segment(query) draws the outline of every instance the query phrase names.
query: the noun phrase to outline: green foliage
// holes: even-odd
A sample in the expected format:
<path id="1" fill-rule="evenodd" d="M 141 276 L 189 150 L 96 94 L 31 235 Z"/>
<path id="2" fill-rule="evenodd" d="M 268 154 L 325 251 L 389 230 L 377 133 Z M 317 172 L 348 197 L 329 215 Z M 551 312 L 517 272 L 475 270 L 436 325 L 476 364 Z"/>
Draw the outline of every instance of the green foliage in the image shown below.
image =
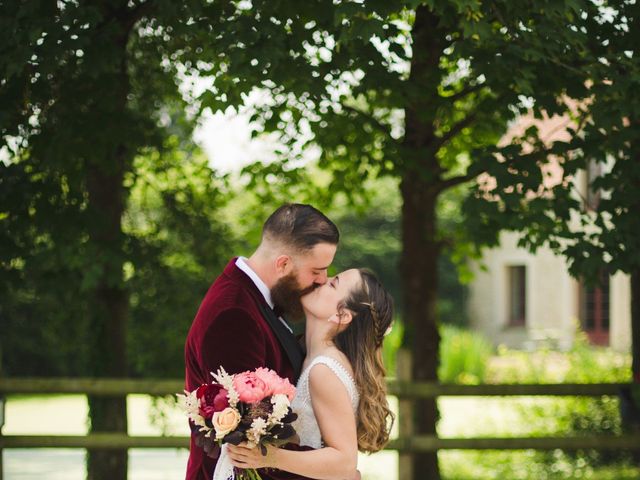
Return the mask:
<path id="1" fill-rule="evenodd" d="M 494 350 L 489 341 L 480 334 L 448 325 L 441 325 L 440 330 L 441 339 L 440 346 L 440 364 L 438 372 L 439 381 L 443 383 L 470 384 L 483 384 L 491 374 L 491 358 Z M 383 346 L 383 357 L 388 376 L 396 376 L 396 354 L 401 345 L 403 330 L 403 324 L 396 319 L 392 332 L 385 339 Z"/>
<path id="2" fill-rule="evenodd" d="M 582 28 L 582 17 L 594 11 L 590 1 L 534 2 L 516 5 L 512 2 L 338 2 L 334 3 L 285 1 L 227 5 L 220 9 L 215 39 L 208 38 L 210 48 L 197 56 L 185 51 L 180 58 L 189 62 L 190 74 L 209 78 L 213 85 L 198 98 L 201 107 L 219 111 L 249 102 L 255 135 L 267 135 L 278 144 L 274 150 L 277 161 L 265 165 L 258 163 L 244 169 L 251 176 L 247 187 L 259 193 L 256 211 L 272 198 L 309 199 L 319 206 L 330 205 L 337 196 L 344 196 L 351 205 L 367 204 L 365 181 L 382 175 L 405 180 L 403 203 L 408 201 L 407 184 L 416 181 L 420 192 L 431 192 L 437 199 L 453 187 L 471 181 L 504 153 L 495 147 L 510 122 L 533 102 L 535 115 L 565 111 L 568 107 L 558 100 L 563 95 L 584 96 L 587 73 L 578 69 L 588 37 Z M 465 228 L 447 229 L 441 209 L 436 231 L 422 241 L 438 241 L 467 278 L 466 258 L 479 254 Z M 536 171 L 537 159 L 522 154 L 519 163 L 525 171 L 527 187 L 535 191 L 543 178 Z M 418 211 L 405 225 L 419 225 L 430 212 Z M 493 213 L 494 227 L 492 234 L 502 229 L 501 215 Z M 491 235 L 475 237 L 476 242 L 491 241 Z M 324 172 L 319 188 L 318 170 Z M 514 191 L 514 199 L 527 192 Z M 461 199 L 469 192 L 460 190 Z"/>
<path id="3" fill-rule="evenodd" d="M 609 349 L 594 347 L 590 344 L 588 338 L 584 332 L 577 331 L 572 347 L 569 353 L 570 365 L 563 380 L 569 383 L 618 383 L 630 382 L 631 378 L 630 360 L 628 355 L 619 353 Z"/>
<path id="4" fill-rule="evenodd" d="M 487 379 L 489 383 L 619 383 L 629 382 L 631 378 L 630 361 L 629 355 L 617 352 L 607 348 L 595 347 L 590 344 L 586 335 L 582 331 L 577 330 L 571 349 L 565 353 L 547 349 L 543 349 L 533 352 L 528 352 L 517 350 L 512 350 L 500 345 L 497 350 L 498 355 L 492 359 Z"/>
<path id="5" fill-rule="evenodd" d="M 134 172 L 127 180 L 131 192 L 123 221 L 127 262 L 124 269 L 124 281 L 130 296 L 130 318 L 128 331 L 129 371 L 132 376 L 182 377 L 184 339 L 199 304 L 211 283 L 234 253 L 236 242 L 234 234 L 219 218 L 229 196 L 226 183 L 211 170 L 202 154 L 187 145 L 177 146 L 175 138 L 169 138 L 162 151 L 151 151 L 136 158 Z M 87 318 L 91 303 L 83 291 L 78 255 L 83 253 L 67 250 L 75 244 L 71 238 L 66 246 L 58 239 L 38 243 L 41 252 L 36 256 L 47 261 L 13 261 L 14 270 L 3 273 L 14 281 L 2 283 L 2 325 L 3 367 L 5 374 L 20 376 L 90 376 L 86 361 L 90 334 Z"/>
<path id="6" fill-rule="evenodd" d="M 584 333 L 578 332 L 571 350 L 564 354 L 547 350 L 529 354 L 501 348 L 490 376 L 492 382 L 523 383 L 620 383 L 631 381 L 630 357 L 607 349 L 592 347 Z M 585 397 L 566 397 L 562 398 L 545 398 L 538 401 L 523 401 L 517 404 L 521 418 L 526 418 L 532 435 L 566 435 L 570 436 L 593 435 L 620 435 L 622 431 L 618 399 L 614 397 L 591 398 Z M 575 452 L 536 453 L 535 463 L 543 465 L 549 474 L 558 475 L 550 478 L 575 478 L 579 476 L 588 477 L 594 469 L 602 466 L 625 465 L 630 456 L 625 452 L 582 450 Z"/>
<path id="7" fill-rule="evenodd" d="M 443 383 L 478 384 L 485 382 L 488 361 L 494 349 L 488 340 L 478 333 L 464 330 L 454 327 L 445 325 L 440 328 L 441 339 L 440 346 L 440 364 L 438 372 L 438 379 Z"/>
<path id="8" fill-rule="evenodd" d="M 395 181 L 385 180 L 370 181 L 367 186 L 368 190 L 365 194 L 368 198 L 366 205 L 356 208 L 344 203 L 336 203 L 328 212 L 339 228 L 341 236 L 340 245 L 333 265 L 336 271 L 357 267 L 364 267 L 373 270 L 393 296 L 396 313 L 401 316 L 402 308 L 402 281 L 400 277 L 399 264 L 402 247 L 400 237 L 400 200 Z"/>
<path id="9" fill-rule="evenodd" d="M 339 227 L 341 235 L 340 244 L 330 272 L 335 273 L 349 268 L 364 267 L 373 270 L 394 298 L 396 311 L 402 322 L 403 288 L 399 268 L 400 257 L 402 252 L 401 233 L 401 200 L 396 180 L 388 178 L 365 181 L 360 188 L 362 203 L 353 205 L 343 196 L 338 195 L 331 204 L 322 209 Z M 224 208 L 224 217 L 232 227 L 235 237 L 242 240 L 239 249 L 247 255 L 259 241 L 262 223 L 269 213 L 285 201 L 308 202 L 321 207 L 324 201 L 310 197 L 310 192 L 323 190 L 325 177 L 319 172 L 319 177 L 309 179 L 310 184 L 303 186 L 298 185 L 292 190 L 286 185 L 273 184 L 268 189 L 258 177 L 253 177 L 252 185 L 261 184 L 257 189 L 246 185 L 247 178 L 243 175 L 232 182 L 232 197 Z M 467 288 L 459 279 L 460 266 L 452 260 L 453 251 L 446 251 L 438 258 L 438 270 L 440 278 L 438 301 L 438 315 L 442 323 L 464 326 L 468 323 L 466 308 Z M 461 227 L 462 219 L 459 213 L 461 199 L 456 194 L 441 198 L 440 206 L 445 230 L 452 232 Z"/>
<path id="10" fill-rule="evenodd" d="M 575 464 L 565 462 L 560 459 L 552 465 L 541 461 L 539 453 L 532 451 L 525 451 L 499 452 L 493 451 L 471 452 L 453 450 L 439 453 L 443 480 L 490 480 L 499 479 L 522 480 L 572 480 L 578 478 L 597 480 L 637 480 L 638 476 L 637 466 L 625 464 L 601 467 L 593 467 L 585 465 L 579 469 L 575 469 Z M 549 455 L 561 457 L 560 452 Z"/>
<path id="11" fill-rule="evenodd" d="M 131 237 L 132 254 L 127 283 L 130 293 L 131 317 L 128 334 L 128 345 L 131 375 L 153 377 L 181 377 L 184 373 L 183 357 L 184 341 L 198 306 L 215 277 L 220 273 L 234 253 L 235 237 L 231 229 L 218 218 L 227 201 L 228 194 L 224 180 L 217 178 L 199 151 L 180 151 L 168 149 L 162 153 L 152 152 L 136 159 L 135 168 L 136 175 L 132 179 L 130 200 L 124 222 L 125 232 Z"/>
<path id="12" fill-rule="evenodd" d="M 618 399 L 614 397 L 591 398 L 585 397 L 539 397 L 499 399 L 485 397 L 477 399 L 473 408 L 495 418 L 478 417 L 475 423 L 463 422 L 464 430 L 460 432 L 448 432 L 449 435 L 484 436 L 560 436 L 609 435 L 622 433 Z M 528 480 L 589 478 L 598 479 L 631 479 L 637 477 L 637 467 L 630 462 L 627 453 L 614 451 L 542 452 L 532 450 L 507 452 L 467 452 L 445 451 L 439 453 L 444 478 L 459 479 L 484 479 L 503 478 Z M 584 335 L 579 335 L 572 349 L 565 353 L 549 350 L 543 350 L 531 353 L 501 348 L 487 363 L 486 379 L 490 383 L 544 383 L 577 382 L 591 383 L 628 382 L 631 376 L 630 355 L 590 346 Z"/>
<path id="13" fill-rule="evenodd" d="M 13 376 L 83 376 L 89 373 L 83 360 L 87 354 L 87 345 L 81 340 L 87 337 L 87 311 L 89 307 L 88 302 L 81 300 L 72 288 L 60 289 L 59 283 L 63 282 L 68 287 L 78 280 L 75 272 L 67 270 L 60 271 L 50 264 L 46 267 L 24 269 L 19 272 L 19 282 L 5 282 L 0 291 L 2 302 L 0 309 L 0 342 L 2 349 L 2 374 Z"/>
<path id="14" fill-rule="evenodd" d="M 176 372 L 181 360 L 174 335 L 184 333 L 187 306 L 207 283 L 203 269 L 218 270 L 221 259 L 215 257 L 227 248 L 226 232 L 218 228 L 213 213 L 221 196 L 213 193 L 218 187 L 204 187 L 211 178 L 203 163 L 184 160 L 184 170 L 172 167 L 180 178 L 161 178 L 162 163 L 168 150 L 193 151 L 188 141 L 196 119 L 185 112 L 188 96 L 178 90 L 181 65 L 177 57 L 184 51 L 198 51 L 194 37 L 209 31 L 209 24 L 192 21 L 220 9 L 197 2 L 182 4 L 163 0 L 150 2 L 3 2 L 3 8 L 12 13 L 0 17 L 0 112 L 0 272 L 0 295 L 2 299 L 2 353 L 6 370 L 14 375 L 126 375 L 127 363 L 124 342 L 127 324 L 132 324 L 132 340 L 134 373 L 160 372 L 158 365 L 152 367 L 146 347 L 156 349 L 154 361 L 162 359 Z M 135 225 L 149 235 L 141 240 L 139 231 L 122 231 L 130 188 L 136 184 L 139 154 L 159 163 L 154 172 L 163 185 L 155 191 L 162 200 L 153 205 L 164 226 L 148 233 L 145 227 L 156 228 L 152 217 L 147 226 Z M 164 336 L 172 355 L 161 358 Z M 128 321 L 130 293 L 133 321 Z M 201 183 L 189 186 L 192 177 Z M 149 329 L 138 327 L 144 321 Z M 133 198 L 132 209 L 140 198 Z"/>
<path id="15" fill-rule="evenodd" d="M 306 148 L 320 146 L 319 166 L 332 172 L 331 188 L 357 197 L 362 180 L 380 174 L 399 175 L 408 165 L 419 162 L 419 152 L 412 152 L 403 139 L 405 125 L 402 110 L 413 105 L 424 105 L 423 118 L 442 142 L 434 143 L 440 164 L 446 173 L 455 174 L 462 155 L 480 146 L 495 145 L 513 111 L 524 108 L 520 95 L 537 95 L 546 106 L 555 105 L 555 94 L 568 86 L 579 88 L 580 77 L 568 79 L 572 48 L 584 40 L 584 36 L 569 29 L 554 30 L 578 20 L 577 11 L 588 6 L 582 2 L 545 2 L 515 7 L 507 1 L 489 5 L 448 2 L 423 4 L 399 1 L 393 2 L 319 4 L 253 2 L 252 8 L 236 8 L 221 22 L 211 56 L 199 58 L 225 67 L 223 72 L 213 75 L 213 88 L 202 95 L 203 105 L 216 109 L 238 105 L 239 97 L 257 87 L 270 93 L 268 100 L 257 106 L 255 117 L 257 132 L 274 132 L 281 138 L 282 178 L 303 173 L 302 168 L 292 169 L 289 161 L 302 158 Z M 410 47 L 422 33 L 414 31 L 418 14 L 439 26 L 426 32 L 437 46 L 438 59 L 424 76 L 413 78 L 408 74 L 415 52 Z M 209 75 L 216 70 L 208 67 L 201 75 Z M 238 49 L 237 40 L 242 35 L 243 45 Z M 550 32 L 556 37 L 550 43 Z"/>
<path id="16" fill-rule="evenodd" d="M 580 16 L 580 28 L 590 39 L 581 50 L 581 59 L 564 95 L 556 99 L 556 104 L 569 107 L 563 114 L 567 122 L 564 135 L 544 141 L 537 137 L 537 128 L 532 126 L 498 150 L 503 162 L 481 161 L 494 181 L 477 185 L 464 208 L 476 239 L 484 244 L 496 244 L 500 227 L 521 233 L 520 245 L 534 251 L 544 244 L 566 258 L 572 275 L 588 284 L 598 283 L 603 273 L 624 272 L 631 275 L 633 285 L 640 285 L 640 198 L 637 191 L 640 184 L 640 148 L 635 140 L 640 133 L 638 90 L 640 75 L 640 61 L 634 51 L 640 40 L 638 9 L 633 1 L 594 2 L 589 12 Z M 634 308 L 632 314 L 634 381 L 640 381 L 640 309 Z M 543 105 L 548 117 L 562 112 L 550 105 Z M 533 112 L 537 119 L 543 119 L 534 103 Z M 635 287 L 631 296 L 637 297 L 640 293 Z M 633 301 L 636 306 L 640 299 L 634 297 Z M 583 86 L 574 84 L 579 79 Z"/>
<path id="17" fill-rule="evenodd" d="M 397 374 L 397 367 L 396 356 L 401 344 L 404 331 L 402 322 L 397 317 L 394 321 L 391 332 L 385 337 L 383 344 L 383 360 L 387 377 L 395 377 Z"/>
<path id="18" fill-rule="evenodd" d="M 592 398 L 571 398 L 557 404 L 553 409 L 540 411 L 540 417 L 551 414 L 557 423 L 557 431 L 562 431 L 576 436 L 593 434 L 610 435 L 619 435 L 623 433 L 621 424 L 619 400 L 613 397 Z M 586 383 L 616 383 L 630 382 L 631 372 L 628 356 L 617 354 L 609 350 L 595 348 L 589 345 L 588 339 L 584 333 L 579 332 L 569 353 L 570 363 L 564 379 L 565 382 Z M 585 450 L 587 451 L 569 452 L 563 454 L 577 469 L 603 465 L 611 465 L 630 461 L 629 452 Z"/>

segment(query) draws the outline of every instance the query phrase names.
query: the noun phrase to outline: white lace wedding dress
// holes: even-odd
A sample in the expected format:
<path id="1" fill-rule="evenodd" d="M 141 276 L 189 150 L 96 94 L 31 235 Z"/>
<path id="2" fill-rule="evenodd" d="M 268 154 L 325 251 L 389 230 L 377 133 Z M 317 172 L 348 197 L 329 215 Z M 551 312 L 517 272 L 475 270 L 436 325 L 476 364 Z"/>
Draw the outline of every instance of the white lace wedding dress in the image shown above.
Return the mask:
<path id="1" fill-rule="evenodd" d="M 355 413 L 358 407 L 359 395 L 354 380 L 342 364 L 331 357 L 320 355 L 313 359 L 301 374 L 296 387 L 296 394 L 291 404 L 292 410 L 299 416 L 292 424 L 300 439 L 300 445 L 307 446 L 317 449 L 323 447 L 320 429 L 313 411 L 309 388 L 309 376 L 311 368 L 318 364 L 323 364 L 330 368 L 346 387 Z M 234 480 L 234 469 L 227 451 L 226 443 L 223 447 L 214 472 L 213 480 Z"/>
<path id="2" fill-rule="evenodd" d="M 313 411 L 309 388 L 309 375 L 312 367 L 318 364 L 323 364 L 330 368 L 345 386 L 348 392 L 355 413 L 357 409 L 359 400 L 359 395 L 354 380 L 342 364 L 329 356 L 319 355 L 313 359 L 309 365 L 302 372 L 296 386 L 296 394 L 291 405 L 292 410 L 298 415 L 297 420 L 292 424 L 300 438 L 300 445 L 307 446 L 317 449 L 324 447 L 319 426 Z"/>

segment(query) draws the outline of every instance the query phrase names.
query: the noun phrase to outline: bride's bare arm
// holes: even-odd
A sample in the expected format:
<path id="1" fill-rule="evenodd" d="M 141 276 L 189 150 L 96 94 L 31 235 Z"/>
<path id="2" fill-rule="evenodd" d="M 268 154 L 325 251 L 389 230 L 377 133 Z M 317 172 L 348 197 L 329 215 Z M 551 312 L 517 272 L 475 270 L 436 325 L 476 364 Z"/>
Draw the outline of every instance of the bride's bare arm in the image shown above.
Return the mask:
<path id="1" fill-rule="evenodd" d="M 310 395 L 315 416 L 321 432 L 325 447 L 317 450 L 301 451 L 293 451 L 269 447 L 267 456 L 263 456 L 258 449 L 248 449 L 241 447 L 230 447 L 230 456 L 234 464 L 241 468 L 254 468 L 271 467 L 319 480 L 351 480 L 359 477 L 356 469 L 357 463 L 357 445 L 356 422 L 348 392 L 344 385 L 329 367 L 319 363 L 311 369 L 309 379 Z"/>

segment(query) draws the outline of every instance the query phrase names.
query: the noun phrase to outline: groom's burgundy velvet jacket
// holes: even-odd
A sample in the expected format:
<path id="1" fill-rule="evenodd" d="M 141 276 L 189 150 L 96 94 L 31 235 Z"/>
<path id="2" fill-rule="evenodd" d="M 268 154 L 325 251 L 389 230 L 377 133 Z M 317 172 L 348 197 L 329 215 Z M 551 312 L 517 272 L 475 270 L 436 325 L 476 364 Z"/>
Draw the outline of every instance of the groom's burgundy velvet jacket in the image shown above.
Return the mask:
<path id="1" fill-rule="evenodd" d="M 210 287 L 199 308 L 188 334 L 185 347 L 186 390 L 191 391 L 212 380 L 210 373 L 223 366 L 228 373 L 232 374 L 261 367 L 272 369 L 295 384 L 303 361 L 303 352 L 296 339 L 277 318 L 252 280 L 236 266 L 236 258 L 233 258 Z M 216 462 L 208 457 L 201 448 L 197 447 L 192 436 L 186 480 L 211 480 Z M 272 477 L 262 474 L 265 480 Z"/>

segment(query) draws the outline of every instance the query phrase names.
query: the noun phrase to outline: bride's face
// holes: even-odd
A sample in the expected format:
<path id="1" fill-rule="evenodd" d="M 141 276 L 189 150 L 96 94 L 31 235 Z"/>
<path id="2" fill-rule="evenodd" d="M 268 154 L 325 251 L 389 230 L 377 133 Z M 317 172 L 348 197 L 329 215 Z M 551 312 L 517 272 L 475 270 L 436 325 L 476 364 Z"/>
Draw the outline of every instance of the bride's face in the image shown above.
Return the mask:
<path id="1" fill-rule="evenodd" d="M 328 278 L 327 282 L 310 293 L 301 298 L 302 305 L 306 314 L 322 320 L 327 320 L 333 315 L 338 313 L 339 304 L 345 299 L 352 290 L 359 286 L 362 281 L 358 270 L 354 269 L 350 269 L 340 273 L 333 277 Z"/>

